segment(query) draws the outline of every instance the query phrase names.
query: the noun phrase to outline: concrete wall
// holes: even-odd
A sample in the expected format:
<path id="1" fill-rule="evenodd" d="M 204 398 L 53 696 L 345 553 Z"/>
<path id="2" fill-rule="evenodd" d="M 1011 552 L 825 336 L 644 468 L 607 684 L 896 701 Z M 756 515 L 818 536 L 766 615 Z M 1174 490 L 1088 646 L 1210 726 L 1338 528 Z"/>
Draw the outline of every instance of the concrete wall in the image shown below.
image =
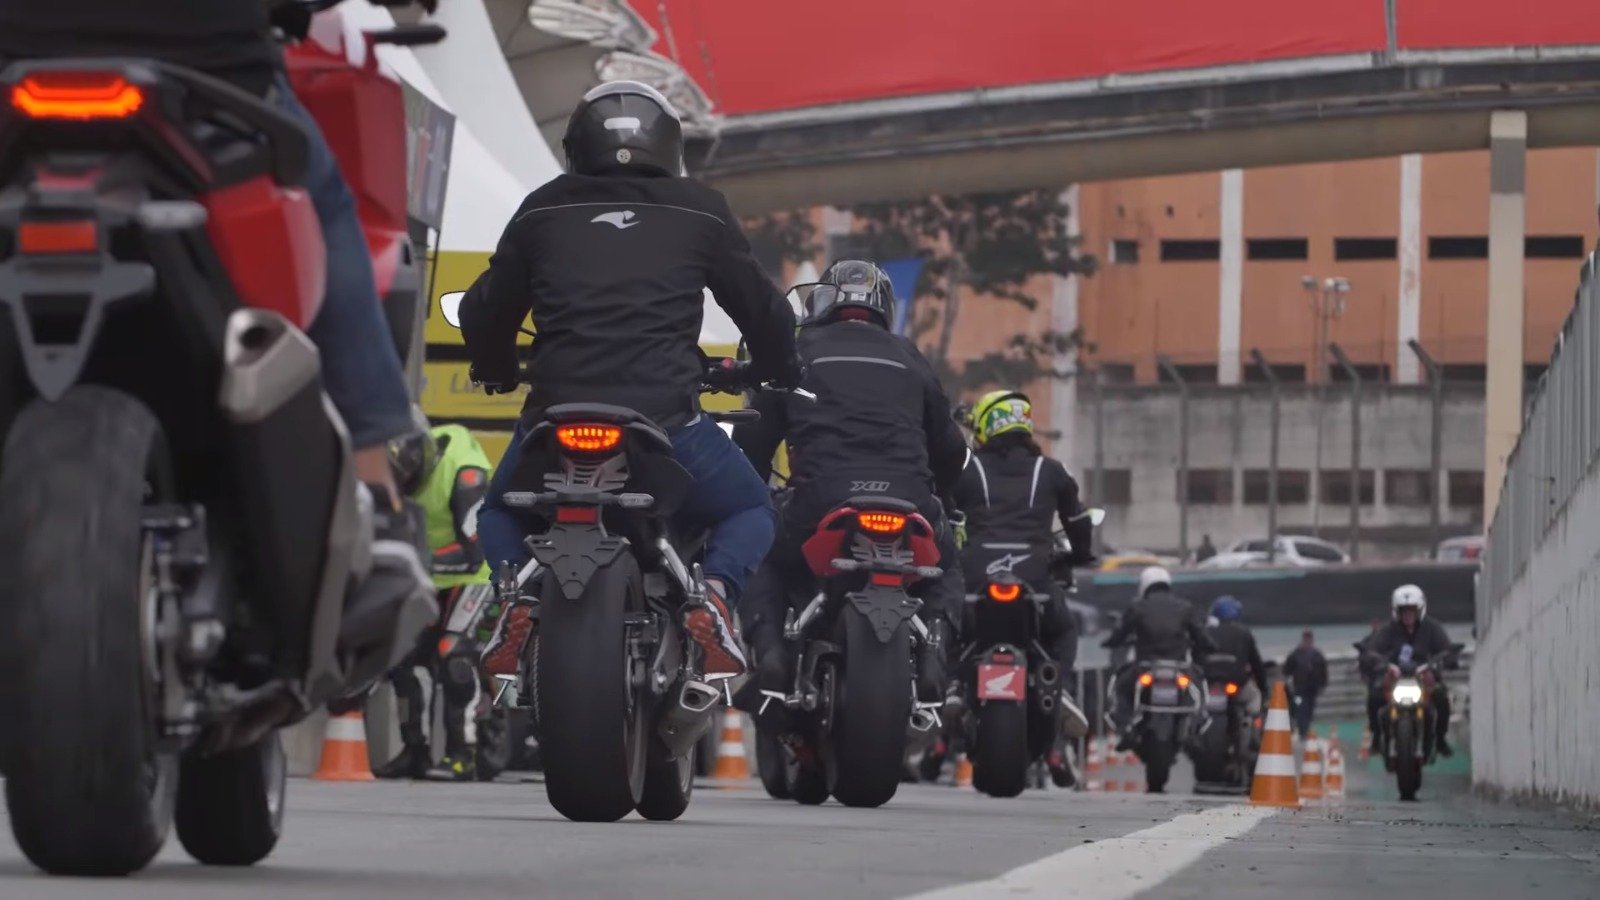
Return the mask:
<path id="1" fill-rule="evenodd" d="M 1490 791 L 1600 807 L 1600 653 L 1600 500 L 1600 466 L 1593 466 L 1508 593 L 1479 624 L 1477 663 L 1472 672 L 1473 718 L 1473 782 Z"/>

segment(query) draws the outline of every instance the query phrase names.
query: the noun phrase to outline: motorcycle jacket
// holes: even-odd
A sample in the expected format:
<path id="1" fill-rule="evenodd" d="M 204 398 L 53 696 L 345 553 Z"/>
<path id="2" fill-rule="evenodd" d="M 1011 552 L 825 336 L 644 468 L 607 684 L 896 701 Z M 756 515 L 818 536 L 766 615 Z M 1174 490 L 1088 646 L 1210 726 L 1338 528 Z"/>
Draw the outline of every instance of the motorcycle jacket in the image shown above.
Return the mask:
<path id="1" fill-rule="evenodd" d="M 1041 454 L 1026 433 L 1007 433 L 996 436 L 970 456 L 952 493 L 955 504 L 967 517 L 968 546 L 1014 544 L 1032 554 L 1049 555 L 1053 546 L 1053 523 L 1059 518 L 1071 544 L 1074 564 L 1091 560 L 1092 526 L 1079 499 L 1079 486 L 1060 461 Z"/>
<path id="2" fill-rule="evenodd" d="M 458 425 L 443 425 L 431 429 L 439 447 L 440 459 L 413 497 L 423 508 L 427 521 L 427 537 L 432 556 L 433 581 L 438 589 L 443 590 L 465 584 L 486 583 L 490 580 L 490 569 L 477 542 L 476 514 L 487 488 L 491 467 L 483 448 L 467 429 Z"/>
<path id="3" fill-rule="evenodd" d="M 1451 642 L 1443 626 L 1432 620 L 1421 619 L 1414 631 L 1408 634 L 1400 621 L 1391 621 L 1371 637 L 1366 652 L 1374 666 L 1374 672 L 1380 674 L 1388 664 L 1407 663 L 1420 664 L 1451 649 Z"/>
<path id="4" fill-rule="evenodd" d="M 810 482 L 847 477 L 853 479 L 852 493 L 909 496 L 928 491 L 942 496 L 958 478 L 966 456 L 966 443 L 950 413 L 950 404 L 929 363 L 910 340 L 869 322 L 847 320 L 807 326 L 798 336 L 798 350 L 806 371 L 802 386 L 817 396 L 815 400 L 791 393 L 759 391 L 750 405 L 761 413 L 760 421 L 737 425 L 733 436 L 763 478 L 770 478 L 773 455 L 779 443 L 787 441 L 792 486 L 798 489 Z M 918 490 L 909 492 L 895 480 L 911 481 Z"/>
<path id="5" fill-rule="evenodd" d="M 722 194 L 688 178 L 614 175 L 594 176 L 564 174 L 528 195 L 505 229 L 479 290 L 469 291 L 460 307 L 462 331 L 477 381 L 508 386 L 518 381 L 517 329 L 530 312 L 536 336 L 527 366 L 531 387 L 524 414 L 567 402 L 605 403 L 628 407 L 669 428 L 689 422 L 698 412 L 698 389 L 705 367 L 699 343 L 706 288 L 744 334 L 752 355 L 752 375 L 760 380 L 783 379 L 792 375 L 795 324 L 792 310 L 752 256 L 748 242 Z"/>
<path id="6" fill-rule="evenodd" d="M 1254 636 L 1249 628 L 1237 622 L 1220 623 L 1207 629 L 1206 634 L 1212 645 L 1210 652 L 1232 655 L 1265 696 L 1268 689 L 1264 663 Z"/>
<path id="7" fill-rule="evenodd" d="M 1118 626 L 1102 646 L 1114 647 L 1133 642 L 1137 660 L 1187 660 L 1192 651 L 1197 659 L 1213 648 L 1199 621 L 1193 604 L 1187 599 L 1168 590 L 1154 589 L 1139 600 L 1124 614 Z"/>
<path id="8" fill-rule="evenodd" d="M 262 0 L 47 0 L 0 0 L 0 61 L 16 58 L 65 57 L 147 57 L 205 72 L 258 94 L 264 93 L 281 63 L 281 55 L 269 32 L 267 9 Z"/>

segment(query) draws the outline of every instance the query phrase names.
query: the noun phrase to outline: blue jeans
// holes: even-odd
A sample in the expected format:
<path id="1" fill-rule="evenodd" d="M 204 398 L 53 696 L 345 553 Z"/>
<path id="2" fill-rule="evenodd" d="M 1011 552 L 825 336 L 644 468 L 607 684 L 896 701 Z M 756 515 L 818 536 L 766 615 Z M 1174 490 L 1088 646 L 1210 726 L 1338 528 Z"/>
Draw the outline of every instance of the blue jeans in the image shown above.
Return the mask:
<path id="1" fill-rule="evenodd" d="M 299 122 L 311 137 L 305 187 L 317 212 L 327 250 L 326 288 L 322 306 L 307 332 L 320 351 L 324 387 L 344 421 L 356 450 L 377 446 L 412 429 L 411 401 L 399 358 L 393 344 L 379 298 L 366 239 L 359 220 L 355 201 L 315 120 L 294 95 L 285 75 L 280 71 L 272 99 L 280 111 Z"/>
<path id="2" fill-rule="evenodd" d="M 736 603 L 747 581 L 768 552 L 774 536 L 775 518 L 769 491 L 747 459 L 722 429 L 703 414 L 697 420 L 670 432 L 675 460 L 694 478 L 694 485 L 675 519 L 684 531 L 708 531 L 702 566 L 706 577 L 720 579 L 727 587 L 729 605 Z M 519 568 L 531 558 L 524 540 L 538 524 L 524 512 L 506 507 L 502 499 L 521 453 L 525 428 L 519 423 L 503 458 L 499 461 L 478 517 L 478 542 L 493 570 L 508 561 Z"/>

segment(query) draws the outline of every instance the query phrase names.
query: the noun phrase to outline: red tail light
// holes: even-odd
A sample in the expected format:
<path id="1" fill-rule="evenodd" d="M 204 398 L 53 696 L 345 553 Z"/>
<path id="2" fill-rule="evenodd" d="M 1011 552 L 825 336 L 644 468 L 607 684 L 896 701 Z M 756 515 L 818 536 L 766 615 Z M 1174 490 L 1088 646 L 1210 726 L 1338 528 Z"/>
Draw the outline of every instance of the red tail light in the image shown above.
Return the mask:
<path id="1" fill-rule="evenodd" d="M 613 449 L 620 443 L 622 432 L 621 427 L 610 425 L 582 424 L 558 426 L 556 430 L 558 442 L 565 448 L 572 451 L 590 453 L 607 451 Z"/>
<path id="2" fill-rule="evenodd" d="M 91 253 L 98 249 L 98 235 L 96 223 L 91 220 L 40 222 L 22 222 L 17 231 L 19 250 L 25 254 Z"/>
<path id="3" fill-rule="evenodd" d="M 142 88 L 129 83 L 119 74 L 94 72 L 60 72 L 32 74 L 11 89 L 11 102 L 13 107 L 30 118 L 86 121 L 125 118 L 134 114 L 143 106 L 145 97 Z"/>
<path id="4" fill-rule="evenodd" d="M 1000 603 L 1009 603 L 1015 601 L 1021 595 L 1021 585 L 1016 583 L 1008 584 L 1001 584 L 991 583 L 988 587 L 988 596 L 993 600 Z"/>
<path id="5" fill-rule="evenodd" d="M 591 506 L 562 506 L 557 508 L 556 521 L 561 524 L 594 524 L 598 522 L 598 508 Z"/>
<path id="6" fill-rule="evenodd" d="M 1154 680 L 1153 674 L 1149 672 L 1145 672 L 1140 675 L 1138 681 L 1141 686 L 1148 687 L 1152 685 Z"/>
<path id="7" fill-rule="evenodd" d="M 875 512 L 864 512 L 858 514 L 858 523 L 863 530 L 879 534 L 895 534 L 904 530 L 906 522 L 906 516 L 897 513 Z"/>
<path id="8" fill-rule="evenodd" d="M 1191 683 L 1190 677 L 1184 674 L 1179 674 L 1177 677 L 1177 684 L 1180 689 L 1187 689 Z"/>
<path id="9" fill-rule="evenodd" d="M 1239 686 L 1237 683 L 1229 682 L 1224 686 L 1225 693 L 1229 696 L 1233 696 L 1237 694 L 1239 690 Z"/>

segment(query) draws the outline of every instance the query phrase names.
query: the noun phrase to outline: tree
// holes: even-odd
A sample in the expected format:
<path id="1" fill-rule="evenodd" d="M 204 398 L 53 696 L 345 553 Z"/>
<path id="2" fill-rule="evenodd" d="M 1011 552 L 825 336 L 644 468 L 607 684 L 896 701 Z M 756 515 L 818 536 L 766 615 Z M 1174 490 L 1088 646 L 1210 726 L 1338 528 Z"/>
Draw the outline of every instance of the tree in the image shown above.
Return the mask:
<path id="1" fill-rule="evenodd" d="M 770 270 L 775 265 L 779 270 L 783 262 L 799 263 L 812 260 L 823 249 L 816 242 L 816 231 L 809 215 L 804 209 L 767 214 L 742 220 L 741 224 L 758 260 L 769 266 L 769 274 L 776 279 L 782 273 Z"/>

